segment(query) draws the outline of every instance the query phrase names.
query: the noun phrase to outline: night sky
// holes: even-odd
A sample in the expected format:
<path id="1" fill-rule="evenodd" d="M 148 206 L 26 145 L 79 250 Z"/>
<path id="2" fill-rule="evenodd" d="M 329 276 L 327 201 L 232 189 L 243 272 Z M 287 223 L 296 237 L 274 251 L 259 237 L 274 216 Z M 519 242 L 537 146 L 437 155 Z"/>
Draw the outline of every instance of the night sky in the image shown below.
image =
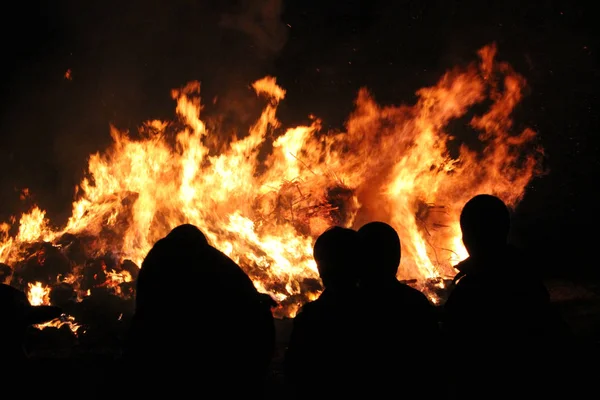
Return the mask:
<path id="1" fill-rule="evenodd" d="M 528 80 L 527 95 L 516 111 L 517 124 L 535 129 L 546 152 L 547 175 L 533 181 L 514 217 L 514 239 L 539 251 L 540 260 L 548 260 L 547 273 L 577 276 L 598 275 L 597 247 L 600 201 L 595 193 L 599 168 L 598 37 L 595 33 L 596 14 L 578 1 L 538 1 L 531 5 L 521 1 L 342 1 L 320 0 L 278 1 L 109 0 L 95 1 L 58 0 L 53 2 L 17 2 L 4 12 L 0 129 L 0 215 L 3 220 L 22 209 L 18 191 L 26 186 L 53 220 L 60 221 L 69 216 L 74 187 L 80 180 L 89 155 L 110 145 L 109 124 L 131 130 L 147 119 L 172 119 L 175 110 L 169 91 L 191 80 L 201 80 L 204 99 L 220 98 L 218 105 L 206 112 L 225 115 L 225 121 L 239 127 L 251 123 L 258 110 L 248 83 L 271 73 L 288 92 L 278 114 L 284 124 L 305 123 L 310 113 L 320 116 L 328 127 L 341 128 L 352 107 L 357 90 L 366 85 L 381 104 L 413 103 L 416 89 L 433 84 L 447 68 L 476 60 L 476 49 L 496 41 L 499 58 L 509 63 Z M 63 78 L 67 68 L 72 70 L 72 82 Z"/>

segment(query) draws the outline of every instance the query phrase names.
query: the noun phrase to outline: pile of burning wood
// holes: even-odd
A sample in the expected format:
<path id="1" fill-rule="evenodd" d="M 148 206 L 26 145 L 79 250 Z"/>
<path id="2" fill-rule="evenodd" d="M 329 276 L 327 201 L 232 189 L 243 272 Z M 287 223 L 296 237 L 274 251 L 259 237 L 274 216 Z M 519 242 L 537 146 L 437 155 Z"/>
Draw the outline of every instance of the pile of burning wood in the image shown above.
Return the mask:
<path id="1" fill-rule="evenodd" d="M 32 243 L 22 250 L 21 261 L 11 267 L 5 264 L 0 264 L 0 279 L 26 292 L 32 305 L 47 304 L 61 307 L 64 313 L 60 318 L 32 328 L 29 337 L 28 344 L 35 352 L 63 348 L 73 348 L 74 344 L 97 347 L 114 345 L 115 340 L 121 340 L 134 307 L 134 282 L 139 270 L 138 266 L 128 260 L 120 263 L 115 255 L 108 253 L 91 255 L 93 249 L 97 249 L 96 238 L 66 234 L 55 243 L 41 242 Z"/>

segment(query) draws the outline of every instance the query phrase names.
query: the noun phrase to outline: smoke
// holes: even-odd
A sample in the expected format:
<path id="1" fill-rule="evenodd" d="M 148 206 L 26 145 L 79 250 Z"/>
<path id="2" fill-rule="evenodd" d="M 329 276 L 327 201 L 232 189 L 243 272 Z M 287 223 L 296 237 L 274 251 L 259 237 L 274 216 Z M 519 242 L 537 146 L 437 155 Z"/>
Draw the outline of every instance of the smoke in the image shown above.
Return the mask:
<path id="1" fill-rule="evenodd" d="M 239 0 L 231 7 L 226 7 L 218 19 L 218 27 L 229 40 L 232 45 L 223 50 L 228 52 L 233 51 L 228 61 L 232 62 L 230 69 L 214 79 L 211 83 L 216 88 L 213 92 L 218 100 L 213 110 L 208 110 L 208 116 L 219 124 L 222 132 L 245 132 L 259 114 L 262 106 L 256 99 L 254 92 L 249 90 L 249 84 L 269 73 L 273 62 L 284 47 L 288 39 L 289 27 L 282 21 L 283 5 L 283 0 Z M 204 88 L 211 90 L 205 84 Z"/>
<path id="2" fill-rule="evenodd" d="M 279 52 L 287 42 L 288 32 L 287 26 L 281 20 L 283 5 L 281 0 L 264 0 L 260 1 L 246 0 L 241 3 L 239 12 L 223 14 L 220 23 L 222 27 L 237 30 L 246 34 L 252 39 L 260 52 L 264 54 L 270 54 Z"/>

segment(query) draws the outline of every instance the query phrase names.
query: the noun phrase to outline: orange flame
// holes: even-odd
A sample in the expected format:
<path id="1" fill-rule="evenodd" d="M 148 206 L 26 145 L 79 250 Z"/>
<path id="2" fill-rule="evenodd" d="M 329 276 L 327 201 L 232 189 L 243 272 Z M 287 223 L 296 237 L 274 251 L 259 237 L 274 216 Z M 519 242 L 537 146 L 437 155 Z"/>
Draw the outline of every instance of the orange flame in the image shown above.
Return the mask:
<path id="1" fill-rule="evenodd" d="M 37 240 L 56 241 L 63 233 L 95 235 L 100 250 L 112 250 L 121 260 L 130 259 L 139 265 L 154 242 L 180 223 L 196 224 L 213 244 L 238 262 L 261 290 L 271 294 L 286 306 L 280 314 L 293 316 L 298 305 L 320 292 L 311 282 L 319 279 L 312 255 L 313 240 L 331 224 L 354 226 L 373 219 L 387 221 L 397 229 L 402 240 L 403 256 L 399 272 L 400 278 L 432 279 L 454 275 L 453 265 L 466 257 L 457 220 L 463 203 L 478 192 L 496 194 L 513 207 L 522 198 L 527 184 L 538 173 L 540 149 L 531 146 L 536 133 L 529 129 L 512 133 L 511 113 L 521 99 L 525 81 L 508 64 L 495 62 L 496 47 L 492 45 L 479 50 L 480 62 L 446 72 L 435 86 L 419 89 L 416 105 L 380 106 L 366 89 L 360 90 L 344 132 L 322 132 L 319 119 L 313 119 L 311 124 L 282 130 L 275 111 L 287 92 L 268 76 L 251 85 L 257 95 L 267 99 L 263 112 L 247 134 L 219 143 L 220 133 L 209 130 L 201 118 L 200 85 L 197 81 L 171 93 L 183 128 L 171 136 L 172 123 L 151 120 L 142 126 L 138 140 L 112 127 L 113 146 L 89 157 L 89 177 L 82 181 L 66 227 L 54 231 L 38 207 L 21 217 L 17 236 L 11 237 L 5 224 L 0 231 L 0 260 L 11 264 L 18 261 L 24 244 Z M 448 124 L 466 117 L 474 105 L 488 105 L 488 110 L 469 118 L 462 127 L 465 136 L 476 131 L 478 152 L 448 133 Z M 264 149 L 273 147 L 265 158 Z"/>

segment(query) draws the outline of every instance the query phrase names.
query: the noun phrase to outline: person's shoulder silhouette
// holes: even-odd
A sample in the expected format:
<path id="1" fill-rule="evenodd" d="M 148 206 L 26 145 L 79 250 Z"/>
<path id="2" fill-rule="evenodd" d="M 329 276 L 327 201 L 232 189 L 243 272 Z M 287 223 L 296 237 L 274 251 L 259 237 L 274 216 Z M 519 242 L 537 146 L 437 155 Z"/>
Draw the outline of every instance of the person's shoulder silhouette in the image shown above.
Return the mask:
<path id="1" fill-rule="evenodd" d="M 497 298 L 507 299 L 509 295 L 522 296 L 536 296 L 537 300 L 543 302 L 549 301 L 549 296 L 536 272 L 533 258 L 528 256 L 526 252 L 510 244 L 508 240 L 510 228 L 510 212 L 505 203 L 498 197 L 486 194 L 482 194 L 474 197 L 465 204 L 460 216 L 460 224 L 463 243 L 470 256 L 455 267 L 459 272 L 455 278 L 455 287 L 447 304 L 447 308 L 452 306 L 457 297 L 463 293 L 491 292 L 496 288 L 501 288 L 502 295 Z M 512 279 L 503 279 L 508 275 Z"/>
<path id="2" fill-rule="evenodd" d="M 334 226 L 322 233 L 316 240 L 313 249 L 313 254 L 324 289 L 320 296 L 314 301 L 306 303 L 301 309 L 297 317 L 298 321 L 305 318 L 329 318 L 331 312 L 337 314 L 348 307 L 355 307 L 358 299 L 358 275 L 362 254 L 360 250 L 360 242 L 357 232 L 351 229 L 338 226 Z"/>
<path id="3" fill-rule="evenodd" d="M 397 231 L 389 224 L 379 221 L 364 224 L 358 231 L 364 253 L 364 260 L 360 269 L 360 285 L 363 301 L 365 325 L 364 338 L 369 342 L 368 363 L 374 365 L 386 365 L 385 368 L 366 371 L 373 388 L 386 392 L 396 387 L 400 381 L 406 383 L 408 393 L 410 385 L 423 385 L 427 379 L 427 360 L 435 356 L 432 345 L 439 340 L 439 328 L 436 310 L 423 293 L 399 281 L 396 277 L 401 259 L 401 242 Z M 435 396 L 441 385 L 431 385 L 429 387 L 431 397 Z"/>
<path id="4" fill-rule="evenodd" d="M 287 378 L 297 396 L 302 397 L 316 391 L 323 393 L 343 392 L 349 386 L 341 384 L 340 379 L 352 379 L 359 369 L 356 349 L 360 341 L 360 319 L 357 282 L 358 267 L 361 259 L 360 242 L 356 231 L 337 226 L 327 230 L 318 237 L 314 244 L 313 253 L 324 288 L 318 299 L 306 304 L 295 318 L 290 340 L 285 357 L 285 369 Z"/>
<path id="5" fill-rule="evenodd" d="M 563 321 L 551 304 L 549 295 L 534 265 L 534 260 L 524 252 L 509 243 L 510 219 L 509 209 L 500 198 L 487 194 L 473 196 L 464 206 L 460 216 L 462 238 L 469 257 L 457 265 L 458 273 L 444 308 L 443 329 L 448 343 L 462 353 L 463 365 L 466 374 L 476 374 L 485 385 L 502 383 L 506 387 L 513 387 L 517 382 L 537 391 L 529 372 L 545 365 L 540 360 L 545 348 L 566 332 Z M 506 371 L 498 372 L 495 377 L 481 371 L 507 360 L 513 362 L 510 379 Z M 467 364 L 477 364 L 483 367 L 478 369 Z"/>
<path id="6" fill-rule="evenodd" d="M 535 275 L 529 259 L 525 254 L 509 244 L 508 239 L 510 228 L 510 215 L 508 207 L 500 198 L 486 194 L 480 194 L 470 199 L 463 208 L 460 217 L 460 224 L 463 243 L 470 256 L 456 266 L 458 273 L 451 293 L 445 306 L 447 316 L 452 316 L 454 310 L 468 310 L 474 307 L 495 307 L 497 312 L 501 310 L 517 313 L 519 309 L 518 303 L 528 299 L 541 303 L 550 301 L 548 295 L 540 280 Z M 476 320 L 462 320 L 462 324 L 470 323 L 479 324 Z M 489 333 L 499 332 L 497 328 Z M 512 276 L 505 280 L 503 276 Z M 528 306 L 524 302 L 523 307 Z"/>

